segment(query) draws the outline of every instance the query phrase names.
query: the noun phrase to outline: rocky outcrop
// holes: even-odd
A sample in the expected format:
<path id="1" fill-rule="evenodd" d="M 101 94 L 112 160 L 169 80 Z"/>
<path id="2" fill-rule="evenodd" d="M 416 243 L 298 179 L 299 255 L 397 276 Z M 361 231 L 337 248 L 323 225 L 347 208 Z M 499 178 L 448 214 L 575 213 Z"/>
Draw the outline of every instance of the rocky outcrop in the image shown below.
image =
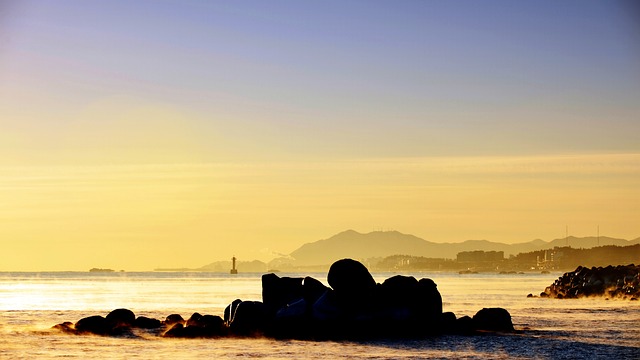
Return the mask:
<path id="1" fill-rule="evenodd" d="M 235 334 L 245 336 L 262 335 L 269 324 L 270 318 L 268 310 L 263 302 L 257 301 L 243 301 L 238 304 L 234 314 L 229 324 L 230 330 Z"/>
<path id="2" fill-rule="evenodd" d="M 75 323 L 75 330 L 78 333 L 88 333 L 100 335 L 104 335 L 111 334 L 111 329 L 108 328 L 106 320 L 103 316 L 97 315 L 80 319 L 80 320 Z"/>
<path id="3" fill-rule="evenodd" d="M 225 324 L 229 325 L 237 307 L 240 302 L 241 304 L 242 300 L 240 299 L 235 299 L 232 303 L 227 306 L 224 311 L 224 315 L 223 321 L 224 319 Z"/>
<path id="4" fill-rule="evenodd" d="M 105 318 L 107 325 L 110 329 L 127 328 L 133 326 L 136 318 L 134 313 L 130 310 L 126 309 L 115 309 L 108 314 Z"/>
<path id="5" fill-rule="evenodd" d="M 220 337 L 228 335 L 228 329 L 223 320 L 220 316 L 208 315 L 202 315 L 196 312 L 186 321 L 186 325 L 181 322 L 175 323 L 169 330 L 164 333 L 163 337 L 192 338 L 209 338 Z"/>
<path id="6" fill-rule="evenodd" d="M 131 335 L 131 328 L 152 329 L 160 328 L 163 324 L 158 320 L 142 317 L 136 318 L 133 312 L 127 309 L 115 309 L 104 317 L 100 315 L 96 315 L 83 318 L 74 323 L 70 322 L 64 322 L 53 327 L 67 333 L 82 334 L 108 335 L 113 336 L 124 336 Z"/>
<path id="7" fill-rule="evenodd" d="M 134 322 L 133 327 L 143 329 L 158 329 L 162 327 L 163 325 L 162 321 L 161 321 L 157 319 L 149 318 L 144 316 L 140 316 L 136 318 Z"/>
<path id="8" fill-rule="evenodd" d="M 262 296 L 264 305 L 268 311 L 275 312 L 283 306 L 303 297 L 303 278 L 279 277 L 272 273 L 262 275 Z"/>
<path id="9" fill-rule="evenodd" d="M 168 326 L 172 326 L 179 323 L 184 325 L 185 321 L 183 317 L 179 314 L 172 314 L 167 316 L 164 322 L 164 324 Z"/>
<path id="10" fill-rule="evenodd" d="M 443 313 L 441 296 L 434 281 L 428 278 L 418 279 L 410 276 L 396 275 L 378 284 L 363 264 L 351 259 L 342 259 L 332 264 L 327 278 L 330 288 L 311 277 L 300 278 L 280 277 L 274 274 L 262 275 L 262 301 L 249 301 L 235 300 L 224 310 L 224 317 L 194 313 L 186 320 L 179 314 L 171 314 L 163 321 L 142 316 L 136 318 L 134 313 L 127 309 L 116 309 L 105 317 L 98 315 L 84 318 L 75 323 L 66 322 L 53 327 L 67 333 L 118 336 L 135 336 L 138 330 L 166 337 L 183 338 L 211 338 L 227 336 L 289 338 L 325 340 L 388 338 L 392 337 L 411 338 L 450 333 L 455 334 L 473 334 L 479 331 L 514 332 L 511 317 L 507 310 L 500 308 L 486 308 L 481 310 L 472 318 L 465 316 L 458 318 L 451 312 Z"/>
<path id="11" fill-rule="evenodd" d="M 475 314 L 473 318 L 473 325 L 476 330 L 506 332 L 513 332 L 514 328 L 512 322 L 511 317 L 507 310 L 500 308 L 483 308 Z"/>
<path id="12" fill-rule="evenodd" d="M 363 307 L 373 295 L 376 288 L 376 283 L 366 267 L 360 262 L 350 259 L 342 259 L 333 263 L 329 270 L 327 278 L 328 283 L 335 293 L 336 299 L 340 302 L 343 307 Z"/>
<path id="13" fill-rule="evenodd" d="M 549 286 L 539 296 L 562 299 L 569 298 L 596 297 L 615 298 L 637 300 L 640 296 L 640 266 L 632 265 L 620 266 L 594 267 L 588 268 L 580 266 L 573 271 L 565 273 Z"/>

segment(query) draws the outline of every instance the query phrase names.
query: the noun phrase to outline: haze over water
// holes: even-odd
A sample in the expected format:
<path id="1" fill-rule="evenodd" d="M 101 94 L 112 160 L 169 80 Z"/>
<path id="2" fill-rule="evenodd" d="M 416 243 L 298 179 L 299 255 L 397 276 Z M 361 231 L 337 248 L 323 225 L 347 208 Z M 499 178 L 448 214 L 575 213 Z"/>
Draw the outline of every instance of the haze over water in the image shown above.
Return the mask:
<path id="1" fill-rule="evenodd" d="M 444 311 L 453 311 L 457 316 L 472 315 L 483 307 L 502 306 L 510 310 L 516 330 L 525 330 L 520 334 L 472 336 L 439 336 L 404 341 L 396 340 L 382 340 L 370 342 L 335 342 L 289 341 L 262 339 L 163 339 L 140 331 L 139 338 L 118 338 L 70 335 L 50 329 L 52 325 L 65 321 L 76 321 L 85 316 L 103 315 L 118 307 L 126 307 L 141 315 L 163 319 L 173 312 L 187 318 L 193 313 L 222 315 L 224 307 L 234 299 L 261 300 L 260 274 L 240 274 L 236 276 L 212 273 L 120 273 L 100 274 L 84 272 L 80 273 L 0 273 L 0 358 L 90 358 L 236 358 L 240 356 L 289 359 L 310 358 L 499 358 L 632 358 L 640 351 L 637 325 L 640 320 L 640 307 L 637 302 L 610 301 L 589 299 L 565 301 L 526 297 L 526 293 L 538 291 L 551 283 L 558 274 L 499 275 L 495 274 L 460 275 L 451 273 L 415 273 L 416 278 L 429 277 L 436 282 L 443 298 Z M 326 283 L 325 274 L 282 274 L 293 276 L 311 275 Z M 393 273 L 373 274 L 377 282 L 382 282 Z"/>

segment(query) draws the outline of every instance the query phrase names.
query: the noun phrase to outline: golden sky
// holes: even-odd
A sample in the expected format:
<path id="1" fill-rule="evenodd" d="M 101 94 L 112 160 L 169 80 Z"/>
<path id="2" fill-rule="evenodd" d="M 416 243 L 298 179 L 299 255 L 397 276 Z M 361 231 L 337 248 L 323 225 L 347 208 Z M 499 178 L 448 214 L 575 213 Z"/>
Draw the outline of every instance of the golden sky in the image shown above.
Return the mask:
<path id="1" fill-rule="evenodd" d="M 160 267 L 197 267 L 235 255 L 242 260 L 266 260 L 350 228 L 360 232 L 395 230 L 436 242 L 458 242 L 475 238 L 508 243 L 563 238 L 567 226 L 574 237 L 600 235 L 631 239 L 640 237 L 640 27 L 632 13 L 638 9 L 625 2 L 487 2 L 479 9 L 475 2 L 331 2 L 315 4 L 295 2 L 110 1 L 101 3 L 69 0 L 54 2 L 0 1 L 0 214 L 1 270 L 82 270 L 97 267 L 145 271 Z"/>
<path id="2" fill-rule="evenodd" d="M 566 224 L 574 236 L 594 236 L 599 225 L 602 235 L 635 238 L 637 231 L 640 165 L 640 155 L 613 155 L 580 156 L 411 158 L 297 162 L 141 165 L 3 167 L 1 173 L 0 236 L 3 240 L 3 270 L 72 269 L 81 270 L 96 266 L 133 270 L 147 270 L 159 267 L 196 267 L 235 255 L 243 259 L 269 260 L 279 254 L 291 252 L 303 243 L 318 240 L 350 228 L 363 232 L 378 230 L 396 230 L 417 235 L 429 240 L 456 242 L 466 239 L 487 239 L 511 243 L 541 238 L 550 240 L 563 237 Z"/>

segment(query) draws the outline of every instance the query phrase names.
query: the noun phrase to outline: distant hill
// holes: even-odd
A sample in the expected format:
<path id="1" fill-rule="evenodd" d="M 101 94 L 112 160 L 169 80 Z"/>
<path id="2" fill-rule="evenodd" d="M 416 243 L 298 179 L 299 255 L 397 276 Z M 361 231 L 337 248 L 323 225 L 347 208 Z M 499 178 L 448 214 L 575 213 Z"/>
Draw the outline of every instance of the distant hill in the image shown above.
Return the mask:
<path id="1" fill-rule="evenodd" d="M 319 265 L 328 264 L 338 259 L 347 257 L 358 259 L 387 256 L 390 254 L 400 254 L 423 253 L 428 252 L 430 246 L 434 244 L 412 235 L 403 234 L 398 232 L 374 232 L 366 234 L 362 234 L 352 230 L 347 230 L 328 239 L 305 244 L 290 254 L 290 257 L 294 259 L 298 263 L 302 263 L 308 265 Z"/>
<path id="2" fill-rule="evenodd" d="M 347 257 L 361 260 L 394 255 L 408 255 L 432 258 L 444 258 L 455 259 L 458 252 L 479 250 L 488 251 L 504 251 L 506 257 L 520 253 L 548 249 L 558 246 L 564 246 L 568 245 L 575 248 L 591 248 L 597 246 L 611 245 L 626 246 L 640 243 L 640 238 L 631 241 L 606 237 L 586 237 L 582 238 L 572 237 L 558 239 L 548 242 L 538 239 L 528 242 L 513 244 L 498 243 L 485 240 L 469 240 L 459 243 L 434 243 L 415 236 L 394 231 L 378 231 L 364 234 L 351 230 L 346 230 L 327 239 L 305 244 L 290 254 L 289 262 L 296 266 L 313 266 L 330 264 L 339 259 Z"/>
<path id="3" fill-rule="evenodd" d="M 363 261 L 377 258 L 381 259 L 392 255 L 408 255 L 417 257 L 455 259 L 459 252 L 480 250 L 485 251 L 503 251 L 506 257 L 517 254 L 568 246 L 586 249 L 606 245 L 627 246 L 640 244 L 640 237 L 632 241 L 607 237 L 572 237 L 557 239 L 548 242 L 538 239 L 527 242 L 512 244 L 507 244 L 482 240 L 469 240 L 458 243 L 437 243 L 428 241 L 410 234 L 405 234 L 395 231 L 378 231 L 363 234 L 350 229 L 326 239 L 304 244 L 286 257 L 277 258 L 267 263 L 256 260 L 252 261 L 241 261 L 237 262 L 237 268 L 240 273 L 249 272 L 263 272 L 275 270 L 302 270 L 327 271 L 330 264 L 342 258 L 351 258 Z M 154 269 L 158 271 L 202 271 L 228 273 L 231 268 L 231 261 L 219 261 L 197 268 L 161 269 Z"/>

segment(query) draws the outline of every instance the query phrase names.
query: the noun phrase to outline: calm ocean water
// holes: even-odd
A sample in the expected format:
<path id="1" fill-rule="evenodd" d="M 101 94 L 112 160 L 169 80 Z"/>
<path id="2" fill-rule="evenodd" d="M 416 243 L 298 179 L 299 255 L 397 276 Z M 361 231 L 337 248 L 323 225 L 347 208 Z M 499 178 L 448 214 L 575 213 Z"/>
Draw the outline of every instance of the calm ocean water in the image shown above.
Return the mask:
<path id="1" fill-rule="evenodd" d="M 427 277 L 434 279 L 442 295 L 445 311 L 453 311 L 457 316 L 472 315 L 483 307 L 503 307 L 510 311 L 515 327 L 524 331 L 518 334 L 470 336 L 442 336 L 410 341 L 337 342 L 285 341 L 266 339 L 168 339 L 146 336 L 135 339 L 69 335 L 50 329 L 53 325 L 66 321 L 74 322 L 85 316 L 104 315 L 116 308 L 128 308 L 141 315 L 163 319 L 169 314 L 178 313 L 187 318 L 193 313 L 222 315 L 225 306 L 234 299 L 261 300 L 261 274 L 242 274 L 235 276 L 211 273 L 102 273 L 0 273 L 0 359 L 24 358 L 183 359 L 218 358 L 257 358 L 280 359 L 322 358 L 379 359 L 462 359 L 466 358 L 501 359 L 521 358 L 526 359 L 573 359 L 577 358 L 640 359 L 640 302 L 596 299 L 566 300 L 527 298 L 528 293 L 538 294 L 561 274 L 515 274 L 509 275 L 487 274 L 460 275 L 456 273 L 412 273 L 416 278 Z M 279 276 L 313 276 L 326 284 L 326 274 L 297 274 L 283 273 Z M 379 283 L 394 274 L 373 274 Z"/>

